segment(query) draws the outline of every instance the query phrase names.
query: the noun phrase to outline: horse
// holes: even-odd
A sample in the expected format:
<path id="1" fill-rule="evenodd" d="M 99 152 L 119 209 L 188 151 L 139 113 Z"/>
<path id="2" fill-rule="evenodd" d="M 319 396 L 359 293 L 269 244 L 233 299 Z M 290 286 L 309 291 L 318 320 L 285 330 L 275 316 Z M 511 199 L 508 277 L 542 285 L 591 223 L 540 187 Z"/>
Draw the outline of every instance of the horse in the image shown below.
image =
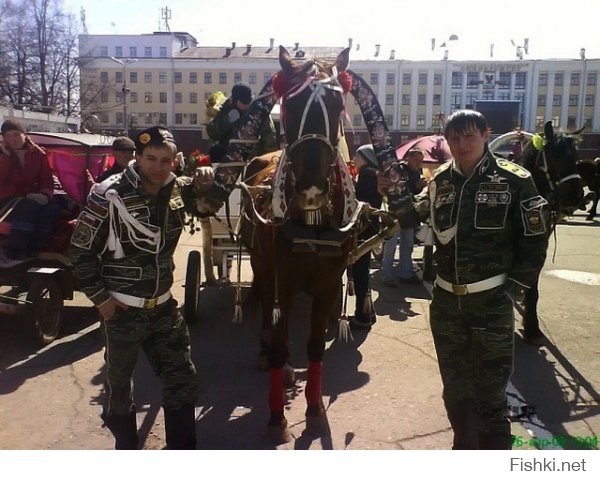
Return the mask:
<path id="1" fill-rule="evenodd" d="M 554 131 L 551 120 L 545 123 L 543 134 L 526 134 L 529 138 L 521 153 L 516 155 L 513 160 L 529 171 L 540 195 L 545 198 L 548 203 L 549 216 L 546 233 L 549 238 L 555 231 L 557 223 L 564 217 L 572 214 L 578 207 L 583 196 L 583 191 L 577 165 L 578 158 L 577 147 L 578 136 L 583 129 L 572 132 Z M 535 283 L 526 293 L 523 305 L 523 337 L 526 342 L 534 344 L 540 344 L 544 337 L 539 327 L 539 320 L 537 312 L 537 306 L 539 298 L 539 271 Z M 519 131 L 506 134 L 507 138 L 516 138 L 522 145 L 526 133 Z M 490 149 L 503 143 L 503 135 L 490 144 Z"/>
<path id="2" fill-rule="evenodd" d="M 600 157 L 593 160 L 580 160 L 577 164 L 578 171 L 581 177 L 583 186 L 587 186 L 590 191 L 582 201 L 579 207 L 580 210 L 585 210 L 588 202 L 591 200 L 591 205 L 586 218 L 587 221 L 593 221 L 595 216 L 596 216 L 598 203 L 600 198 Z"/>

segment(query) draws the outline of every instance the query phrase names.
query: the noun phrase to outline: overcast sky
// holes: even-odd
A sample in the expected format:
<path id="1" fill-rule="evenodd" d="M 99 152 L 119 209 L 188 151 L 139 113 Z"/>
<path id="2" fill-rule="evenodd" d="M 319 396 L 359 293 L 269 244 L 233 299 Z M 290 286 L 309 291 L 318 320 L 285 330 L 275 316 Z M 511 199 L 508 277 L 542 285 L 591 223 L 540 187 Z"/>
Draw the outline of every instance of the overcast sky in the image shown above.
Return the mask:
<path id="1" fill-rule="evenodd" d="M 185 31 L 193 35 L 202 46 L 225 46 L 235 41 L 239 45 L 269 45 L 269 38 L 274 38 L 276 45 L 292 46 L 296 42 L 306 46 L 347 46 L 351 37 L 355 46 L 360 43 L 360 51 L 353 50 L 351 58 L 361 58 L 375 51 L 375 44 L 380 44 L 382 58 L 387 58 L 391 50 L 395 48 L 396 57 L 417 60 L 442 59 L 445 49 L 438 46 L 454 34 L 459 39 L 450 43 L 449 59 L 472 60 L 516 60 L 516 46 L 523 45 L 525 38 L 529 39 L 529 52 L 523 58 L 579 58 L 581 47 L 586 48 L 586 58 L 600 58 L 600 0 L 569 0 L 558 2 L 535 0 L 500 0 L 496 2 L 465 0 L 379 0 L 367 2 L 324 0 L 65 0 L 65 6 L 79 17 L 81 6 L 84 10 L 89 34 L 141 34 L 165 29 L 160 10 L 168 6 L 171 17 L 168 21 L 171 31 Z M 490 44 L 494 44 L 494 56 L 490 57 Z M 436 48 L 432 51 L 432 38 L 436 38 Z"/>

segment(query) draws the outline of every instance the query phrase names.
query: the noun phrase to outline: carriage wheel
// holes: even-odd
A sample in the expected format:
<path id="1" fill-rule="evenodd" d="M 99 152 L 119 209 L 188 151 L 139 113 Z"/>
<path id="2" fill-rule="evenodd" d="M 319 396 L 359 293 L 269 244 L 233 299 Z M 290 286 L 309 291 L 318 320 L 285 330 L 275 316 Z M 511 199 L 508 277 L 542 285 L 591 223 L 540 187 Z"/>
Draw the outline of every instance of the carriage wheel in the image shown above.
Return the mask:
<path id="1" fill-rule="evenodd" d="M 196 323 L 198 315 L 199 291 L 201 283 L 201 259 L 199 251 L 191 250 L 188 255 L 185 286 L 184 305 L 184 317 L 187 324 Z"/>
<path id="2" fill-rule="evenodd" d="M 37 276 L 33 280 L 26 297 L 27 303 L 26 315 L 27 315 L 31 332 L 36 340 L 43 345 L 47 345 L 51 343 L 58 337 L 62 320 L 62 311 L 64 303 L 64 299 L 62 286 L 56 278 L 51 276 Z"/>

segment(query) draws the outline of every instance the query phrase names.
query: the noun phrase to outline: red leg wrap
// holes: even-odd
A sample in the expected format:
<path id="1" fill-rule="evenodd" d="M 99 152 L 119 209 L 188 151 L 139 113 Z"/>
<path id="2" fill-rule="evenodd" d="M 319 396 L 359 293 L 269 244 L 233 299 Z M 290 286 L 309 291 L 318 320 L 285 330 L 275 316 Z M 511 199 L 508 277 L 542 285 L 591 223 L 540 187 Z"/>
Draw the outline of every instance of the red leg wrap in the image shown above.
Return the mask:
<path id="1" fill-rule="evenodd" d="M 322 368 L 322 362 L 309 362 L 309 365 L 307 373 L 307 381 L 305 393 L 307 405 L 311 406 L 320 404 L 321 400 L 321 390 Z"/>
<path id="2" fill-rule="evenodd" d="M 283 368 L 273 369 L 270 369 L 270 380 L 269 403 L 269 407 L 272 412 L 284 412 L 285 397 L 283 377 Z"/>

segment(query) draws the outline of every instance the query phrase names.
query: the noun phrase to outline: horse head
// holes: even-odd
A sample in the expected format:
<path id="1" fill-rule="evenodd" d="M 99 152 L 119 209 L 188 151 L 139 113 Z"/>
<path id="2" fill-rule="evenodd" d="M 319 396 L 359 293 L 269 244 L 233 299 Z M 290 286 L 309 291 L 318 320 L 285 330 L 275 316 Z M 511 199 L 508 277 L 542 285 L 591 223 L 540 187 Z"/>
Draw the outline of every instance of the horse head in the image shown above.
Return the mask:
<path id="1" fill-rule="evenodd" d="M 348 82 L 350 77 L 344 76 L 349 60 L 349 48 L 342 51 L 333 63 L 313 59 L 300 62 L 293 59 L 284 47 L 280 47 L 279 59 L 281 70 L 274 77 L 273 82 L 274 88 L 281 100 L 281 120 L 286 140 L 285 153 L 290 169 L 290 177 L 293 184 L 293 206 L 304 212 L 322 209 L 330 204 L 331 177 L 338 152 L 341 114 L 344 110 L 344 95 L 349 89 Z"/>
<path id="2" fill-rule="evenodd" d="M 580 177 L 577 166 L 578 156 L 577 150 L 578 136 L 583 129 L 571 133 L 559 131 L 554 131 L 551 120 L 545 124 L 544 135 L 536 134 L 526 146 L 521 157 L 521 164 L 530 171 L 540 194 L 548 201 L 551 211 L 559 215 L 570 215 L 577 209 L 583 196 L 583 191 Z"/>

